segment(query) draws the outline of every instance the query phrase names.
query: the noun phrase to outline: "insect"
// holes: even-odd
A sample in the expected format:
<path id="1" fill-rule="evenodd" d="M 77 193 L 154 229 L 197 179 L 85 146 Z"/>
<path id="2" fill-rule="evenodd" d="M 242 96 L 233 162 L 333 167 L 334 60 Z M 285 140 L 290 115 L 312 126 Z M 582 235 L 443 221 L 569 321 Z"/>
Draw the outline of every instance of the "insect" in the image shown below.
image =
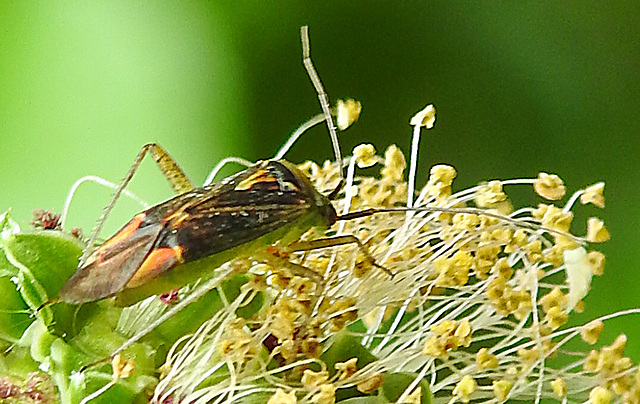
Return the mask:
<path id="1" fill-rule="evenodd" d="M 323 195 L 315 189 L 308 178 L 291 163 L 284 160 L 271 160 L 261 161 L 241 172 L 212 185 L 196 188 L 169 154 L 157 144 L 151 143 L 144 146 L 104 212 L 90 240 L 76 271 L 61 289 L 58 296 L 42 306 L 59 301 L 76 304 L 99 300 L 115 296 L 117 304 L 130 305 L 151 295 L 160 294 L 181 287 L 202 277 L 207 268 L 216 267 L 238 255 L 269 256 L 268 249 L 276 242 L 287 247 L 288 252 L 302 251 L 351 243 L 357 243 L 371 262 L 377 266 L 356 237 L 342 236 L 304 242 L 297 241 L 309 228 L 327 229 L 338 220 L 358 217 L 351 214 L 344 218 L 337 214 L 330 201 L 336 197 L 342 186 L 342 182 L 328 195 Z M 137 214 L 114 235 L 94 251 L 90 250 L 104 221 L 147 153 L 152 155 L 178 195 Z M 342 167 L 341 155 L 326 94 L 311 62 L 306 27 L 302 27 L 303 61 L 320 98 L 324 117 L 331 133 L 337 162 Z M 289 262 L 291 270 L 313 277 L 314 273 Z M 200 265 L 205 260 L 207 265 Z"/>
<path id="2" fill-rule="evenodd" d="M 311 227 L 328 228 L 339 218 L 328 198 L 315 190 L 307 178 L 292 164 L 286 161 L 260 161 L 246 170 L 213 185 L 188 191 L 138 214 L 110 239 L 92 253 L 60 291 L 59 296 L 62 301 L 76 303 L 98 300 L 117 295 L 127 303 L 126 296 L 136 296 L 136 300 L 183 286 L 203 276 L 197 271 L 191 271 L 185 265 L 209 257 L 209 265 L 219 265 L 244 252 L 262 253 L 277 240 L 284 245 L 291 245 L 291 250 L 296 251 L 294 242 Z M 142 149 L 162 153 L 160 146 L 151 144 Z"/>

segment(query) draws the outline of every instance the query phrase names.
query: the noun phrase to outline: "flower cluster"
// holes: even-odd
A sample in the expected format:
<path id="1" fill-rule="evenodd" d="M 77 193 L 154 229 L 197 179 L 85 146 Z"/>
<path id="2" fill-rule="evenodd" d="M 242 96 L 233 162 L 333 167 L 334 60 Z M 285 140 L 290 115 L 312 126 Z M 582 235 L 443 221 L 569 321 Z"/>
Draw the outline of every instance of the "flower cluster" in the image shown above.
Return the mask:
<path id="1" fill-rule="evenodd" d="M 433 166 L 427 185 L 416 193 L 412 181 L 405 181 L 406 159 L 401 151 L 392 145 L 379 157 L 371 145 L 360 145 L 347 160 L 346 188 L 336 207 L 339 214 L 372 208 L 380 211 L 358 219 L 340 222 L 330 236 L 352 235 L 363 244 L 323 248 L 285 257 L 300 270 L 294 276 L 290 268 L 241 259 L 228 263 L 233 271 L 250 274 L 236 298 L 223 298 L 226 307 L 202 325 L 197 332 L 180 340 L 170 351 L 153 398 L 158 402 L 204 402 L 333 403 L 350 397 L 379 395 L 389 402 L 502 402 L 513 399 L 537 402 L 544 400 L 640 403 L 640 377 L 637 366 L 624 354 L 625 336 L 620 336 L 612 345 L 582 353 L 567 350 L 567 342 L 581 337 L 583 346 L 595 344 L 607 318 L 632 312 L 618 313 L 578 327 L 565 327 L 571 313 L 581 310 L 593 275 L 603 274 L 604 255 L 586 245 L 606 241 L 609 235 L 601 220 L 590 218 L 585 237 L 569 233 L 576 202 L 604 207 L 603 182 L 575 192 L 562 206 L 547 202 L 534 207 L 513 208 L 506 191 L 509 186 L 527 186 L 547 201 L 563 201 L 567 189 L 558 176 L 544 173 L 533 179 L 494 180 L 454 193 L 452 185 L 457 172 L 450 165 Z M 318 189 L 333 189 L 340 179 L 339 167 L 327 161 L 323 166 L 309 161 L 300 166 Z M 266 302 L 249 316 L 238 313 L 259 294 Z M 434 125 L 430 109 L 426 115 L 411 121 L 416 127 Z M 376 176 L 357 176 L 356 170 L 376 166 L 380 168 Z M 309 230 L 306 240 L 327 236 Z"/>

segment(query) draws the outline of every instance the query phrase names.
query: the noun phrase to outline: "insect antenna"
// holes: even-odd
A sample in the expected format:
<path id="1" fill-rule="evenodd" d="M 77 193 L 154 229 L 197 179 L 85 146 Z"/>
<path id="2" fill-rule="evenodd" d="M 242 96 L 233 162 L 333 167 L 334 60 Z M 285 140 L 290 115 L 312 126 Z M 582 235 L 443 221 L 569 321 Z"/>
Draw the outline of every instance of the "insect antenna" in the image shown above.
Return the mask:
<path id="1" fill-rule="evenodd" d="M 551 228 L 535 223 L 520 220 L 514 217 L 504 215 L 485 209 L 469 207 L 468 208 L 426 207 L 391 207 L 389 208 L 369 208 L 340 215 L 338 215 L 337 220 L 342 221 L 351 220 L 371 216 L 378 213 L 411 212 L 442 213 L 448 213 L 455 214 L 459 213 L 480 215 L 493 218 L 508 223 L 515 224 L 521 228 L 525 228 L 531 231 L 541 231 L 564 236 L 581 243 L 587 240 L 574 235 L 570 233 Z"/>
<path id="2" fill-rule="evenodd" d="M 298 127 L 294 132 L 287 140 L 274 156 L 273 159 L 276 160 L 282 159 L 286 153 L 290 150 L 293 145 L 307 130 L 316 125 L 326 121 L 326 117 L 323 112 L 316 115 L 309 119 Z"/>
<path id="3" fill-rule="evenodd" d="M 118 189 L 118 184 L 115 184 L 98 176 L 88 175 L 77 180 L 72 186 L 67 195 L 61 215 L 60 220 L 60 226 L 65 229 L 65 226 L 71 203 L 80 185 L 86 182 L 92 182 L 97 184 L 114 190 Z M 124 189 L 121 194 L 139 203 L 145 209 L 149 207 L 150 205 L 133 193 L 125 189 Z"/>
<path id="4" fill-rule="evenodd" d="M 219 172 L 226 164 L 231 163 L 236 163 L 248 167 L 252 166 L 254 163 L 245 159 L 237 157 L 227 157 L 220 161 L 211 171 L 204 182 L 203 186 L 207 186 L 212 183 Z M 273 159 L 278 159 L 283 158 L 280 156 Z"/>
<path id="5" fill-rule="evenodd" d="M 331 113 L 328 95 L 325 91 L 319 76 L 316 71 L 310 56 L 310 44 L 308 32 L 308 26 L 302 26 L 300 31 L 301 37 L 303 56 L 303 63 L 311 81 L 317 93 L 318 97 L 330 135 L 335 157 L 340 173 L 340 181 L 337 186 L 327 197 L 330 199 L 335 199 L 344 185 L 345 181 L 344 167 L 340 145 L 338 140 L 336 128 Z"/>

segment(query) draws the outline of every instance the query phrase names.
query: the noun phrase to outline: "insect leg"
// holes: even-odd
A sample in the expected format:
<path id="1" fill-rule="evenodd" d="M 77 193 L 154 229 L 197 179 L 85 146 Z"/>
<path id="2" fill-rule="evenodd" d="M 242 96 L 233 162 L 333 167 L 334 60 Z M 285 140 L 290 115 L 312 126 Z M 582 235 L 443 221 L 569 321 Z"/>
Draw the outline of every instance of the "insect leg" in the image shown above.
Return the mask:
<path id="1" fill-rule="evenodd" d="M 354 235 L 343 235 L 339 236 L 318 239 L 307 241 L 296 241 L 287 246 L 287 250 L 291 252 L 307 251 L 344 245 L 349 244 L 356 244 L 367 260 L 372 265 L 382 270 L 391 276 L 395 275 L 391 270 L 377 263 L 364 244 Z"/>
<path id="2" fill-rule="evenodd" d="M 174 159 L 160 146 L 154 143 L 150 143 L 145 145 L 139 154 L 140 162 L 144 156 L 145 148 L 149 151 L 161 170 L 170 183 L 175 192 L 179 194 L 193 190 L 194 186 Z"/>
<path id="3" fill-rule="evenodd" d="M 324 280 L 321 275 L 311 269 L 299 264 L 294 263 L 285 258 L 279 256 L 268 252 L 255 254 L 253 257 L 270 265 L 283 267 L 287 269 L 295 276 L 303 277 L 312 279 L 316 283 L 320 285 L 324 285 Z"/>
<path id="4" fill-rule="evenodd" d="M 141 149 L 125 177 L 116 190 L 109 203 L 105 208 L 92 234 L 80 260 L 81 267 L 90 254 L 93 245 L 109 214 L 120 196 L 135 174 L 146 154 L 150 152 L 159 167 L 169 181 L 173 189 L 178 193 L 183 193 L 192 190 L 194 187 L 186 175 L 171 156 L 160 146 L 154 143 L 148 143 Z"/>

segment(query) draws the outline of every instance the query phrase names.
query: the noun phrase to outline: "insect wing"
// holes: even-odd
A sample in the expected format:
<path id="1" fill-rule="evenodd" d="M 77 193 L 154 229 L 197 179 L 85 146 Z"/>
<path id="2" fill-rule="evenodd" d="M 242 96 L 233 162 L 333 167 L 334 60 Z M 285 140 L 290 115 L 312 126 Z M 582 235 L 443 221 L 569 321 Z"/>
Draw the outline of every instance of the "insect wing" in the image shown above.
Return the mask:
<path id="1" fill-rule="evenodd" d="M 240 256 L 251 256 L 266 249 L 278 241 L 285 245 L 297 239 L 312 226 L 327 226 L 334 222 L 335 212 L 327 199 L 326 203 L 331 210 L 328 219 L 317 209 L 316 192 L 295 167 L 285 162 L 265 161 L 211 186 L 195 189 L 147 210 L 147 220 L 163 222 L 165 226 L 149 254 L 133 277 L 116 296 L 116 304 L 127 306 L 153 294 L 163 293 L 190 283 L 207 275 L 212 269 L 233 258 Z"/>
<path id="2" fill-rule="evenodd" d="M 74 304 L 98 300 L 111 296 L 123 288 L 138 269 L 152 248 L 164 226 L 160 224 L 152 224 L 140 227 L 145 214 L 139 214 L 126 225 L 108 241 L 93 252 L 84 265 L 76 271 L 59 292 L 59 296 L 62 301 Z"/>
<path id="3" fill-rule="evenodd" d="M 188 263 L 247 245 L 246 255 L 252 255 L 253 249 L 266 248 L 276 241 L 290 242 L 299 238 L 310 226 L 327 225 L 335 221 L 335 212 L 328 201 L 324 201 L 332 213 L 327 217 L 318 212 L 317 193 L 294 166 L 277 161 L 265 161 L 209 187 L 197 188 L 154 206 L 139 214 L 92 254 L 82 268 L 78 269 L 61 290 L 59 298 L 71 304 L 97 300 L 112 296 L 125 289 L 137 288 L 163 276 L 179 264 Z M 195 274 L 180 276 L 172 274 L 171 287 L 182 286 L 192 280 Z M 167 279 L 158 279 L 157 285 L 161 285 Z"/>
<path id="4" fill-rule="evenodd" d="M 279 181 L 270 171 L 258 170 L 234 182 L 187 208 L 168 225 L 166 230 L 160 237 L 157 247 L 172 248 L 180 245 L 185 263 L 208 256 L 242 245 L 298 221 L 309 212 L 311 204 L 293 183 Z"/>

